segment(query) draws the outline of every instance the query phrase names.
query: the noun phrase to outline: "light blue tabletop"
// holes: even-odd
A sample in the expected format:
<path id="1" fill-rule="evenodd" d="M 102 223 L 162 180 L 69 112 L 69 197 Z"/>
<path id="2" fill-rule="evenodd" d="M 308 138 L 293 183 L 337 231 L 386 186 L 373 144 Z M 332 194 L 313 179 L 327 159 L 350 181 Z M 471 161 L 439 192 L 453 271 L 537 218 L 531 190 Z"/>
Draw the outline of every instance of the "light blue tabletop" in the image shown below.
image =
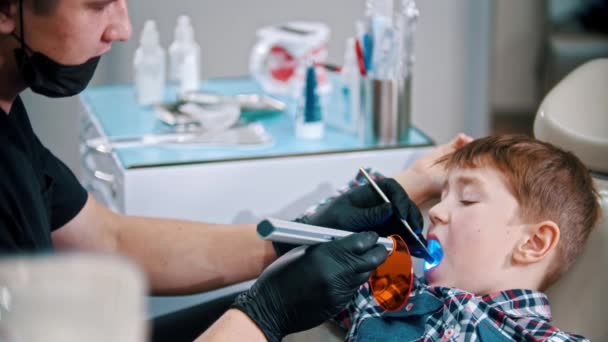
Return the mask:
<path id="1" fill-rule="evenodd" d="M 320 154 L 391 148 L 398 148 L 406 146 L 427 146 L 433 143 L 431 139 L 419 130 L 412 127 L 408 137 L 395 146 L 383 147 L 372 144 L 362 144 L 356 136 L 327 126 L 322 140 L 307 140 L 295 138 L 292 117 L 286 113 L 260 117 L 260 121 L 273 138 L 273 144 L 255 147 L 225 147 L 172 145 L 120 148 L 115 151 L 124 168 L 134 168 L 238 160 L 269 158 L 286 156 Z M 131 85 L 92 86 L 82 93 L 81 98 L 86 107 L 99 123 L 104 134 L 109 138 L 135 137 L 143 135 L 171 131 L 170 127 L 157 119 L 153 109 L 149 107 L 143 107 L 137 104 L 134 90 Z M 228 95 L 243 93 L 263 93 L 257 83 L 248 78 L 226 78 L 204 81 L 201 90 Z M 167 89 L 166 100 L 176 99 L 175 89 Z"/>

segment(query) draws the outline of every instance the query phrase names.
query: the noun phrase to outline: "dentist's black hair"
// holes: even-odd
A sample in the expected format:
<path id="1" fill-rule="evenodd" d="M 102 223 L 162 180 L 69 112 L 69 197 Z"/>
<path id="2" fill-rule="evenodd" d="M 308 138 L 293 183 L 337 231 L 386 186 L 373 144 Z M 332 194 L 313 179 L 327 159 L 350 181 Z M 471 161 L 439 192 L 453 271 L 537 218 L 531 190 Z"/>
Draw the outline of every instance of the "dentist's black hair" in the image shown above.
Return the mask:
<path id="1" fill-rule="evenodd" d="M 50 14 L 54 11 L 58 4 L 59 0 L 26 0 L 27 3 L 31 3 L 31 5 L 35 13 L 43 15 Z M 23 0 L 0 0 L 0 11 L 4 11 L 12 4 L 19 2 Z"/>
<path id="2" fill-rule="evenodd" d="M 39 14 L 49 14 L 53 12 L 57 6 L 59 0 L 27 0 L 33 2 L 33 6 L 34 10 L 35 11 Z"/>

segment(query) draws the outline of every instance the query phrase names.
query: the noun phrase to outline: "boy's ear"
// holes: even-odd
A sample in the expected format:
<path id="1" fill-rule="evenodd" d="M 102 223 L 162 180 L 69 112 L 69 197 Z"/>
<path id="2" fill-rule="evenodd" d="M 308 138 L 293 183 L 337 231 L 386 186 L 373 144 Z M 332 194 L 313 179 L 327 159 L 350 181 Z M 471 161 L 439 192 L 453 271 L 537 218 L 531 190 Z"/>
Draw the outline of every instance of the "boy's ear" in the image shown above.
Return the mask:
<path id="1" fill-rule="evenodd" d="M 10 34 L 15 31 L 18 6 L 17 1 L 11 0 L 0 0 L 0 34 Z"/>
<path id="2" fill-rule="evenodd" d="M 544 221 L 539 223 L 527 226 L 528 231 L 525 238 L 516 246 L 512 257 L 514 262 L 518 264 L 530 264 L 538 262 L 544 259 L 550 252 L 556 248 L 560 238 L 560 230 L 557 224 L 552 221 Z"/>

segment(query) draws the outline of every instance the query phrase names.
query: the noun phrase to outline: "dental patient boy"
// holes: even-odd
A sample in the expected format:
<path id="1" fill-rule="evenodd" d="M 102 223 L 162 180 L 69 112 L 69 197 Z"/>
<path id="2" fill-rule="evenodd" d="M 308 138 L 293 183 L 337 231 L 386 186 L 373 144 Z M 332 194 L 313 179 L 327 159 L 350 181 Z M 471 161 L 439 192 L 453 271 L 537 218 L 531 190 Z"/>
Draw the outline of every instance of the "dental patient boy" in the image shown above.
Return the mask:
<path id="1" fill-rule="evenodd" d="M 598 198 L 588 171 L 576 156 L 553 146 L 524 136 L 497 136 L 474 141 L 437 161 L 447 169 L 447 177 L 439 203 L 429 210 L 431 224 L 428 233 L 428 239 L 435 239 L 442 245 L 444 257 L 438 266 L 425 272 L 426 282 L 418 278 L 407 304 L 398 312 L 384 312 L 375 301 L 367 284 L 363 285 L 354 299 L 335 320 L 348 330 L 347 341 L 580 341 L 586 339 L 552 327 L 550 305 L 544 291 L 566 272 L 583 249 L 590 232 L 601 216 Z"/>

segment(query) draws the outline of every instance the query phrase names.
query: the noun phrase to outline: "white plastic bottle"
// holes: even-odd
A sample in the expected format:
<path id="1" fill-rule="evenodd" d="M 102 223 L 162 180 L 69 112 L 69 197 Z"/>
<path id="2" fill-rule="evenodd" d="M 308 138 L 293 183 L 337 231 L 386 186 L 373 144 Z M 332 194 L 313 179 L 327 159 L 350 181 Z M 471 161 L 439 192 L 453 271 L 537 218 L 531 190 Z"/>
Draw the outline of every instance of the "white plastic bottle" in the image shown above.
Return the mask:
<path id="1" fill-rule="evenodd" d="M 346 48 L 344 56 L 344 62 L 341 74 L 343 86 L 342 91 L 343 108 L 342 117 L 344 128 L 347 131 L 355 133 L 357 129 L 357 122 L 359 118 L 360 92 L 360 83 L 361 77 L 355 50 L 355 38 L 348 38 L 346 44 Z"/>
<path id="2" fill-rule="evenodd" d="M 194 32 L 189 16 L 180 16 L 175 29 L 174 40 L 169 49 L 170 62 L 169 73 L 169 79 L 178 84 L 180 94 L 199 89 L 201 68 L 200 64 L 201 54 L 200 46 L 196 42 L 194 38 Z"/>
<path id="3" fill-rule="evenodd" d="M 160 45 L 158 32 L 155 21 L 149 19 L 145 24 L 141 36 L 139 48 L 136 50 L 134 58 L 135 82 L 136 94 L 139 105 L 147 105 L 160 103 L 164 100 L 166 64 L 166 53 Z"/>

